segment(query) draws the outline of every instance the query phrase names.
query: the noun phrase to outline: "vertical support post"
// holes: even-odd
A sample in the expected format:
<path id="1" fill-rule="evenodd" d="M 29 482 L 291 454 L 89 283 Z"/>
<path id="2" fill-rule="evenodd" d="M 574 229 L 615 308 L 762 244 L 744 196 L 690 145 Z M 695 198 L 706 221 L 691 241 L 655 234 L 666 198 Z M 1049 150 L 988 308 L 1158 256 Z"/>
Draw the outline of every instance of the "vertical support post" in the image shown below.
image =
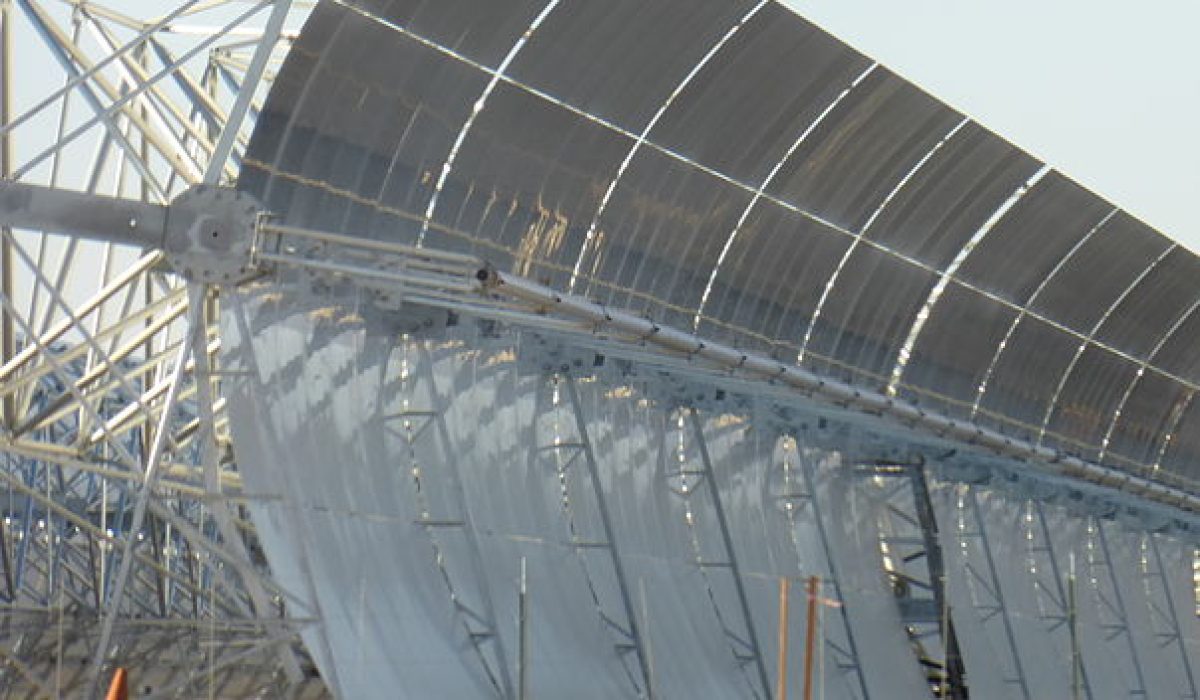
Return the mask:
<path id="1" fill-rule="evenodd" d="M 15 583 L 12 568 L 12 560 L 9 549 L 9 534 L 2 518 L 0 518 L 0 557 L 3 560 L 0 563 L 3 567 L 7 594 L 7 600 L 11 603 L 15 602 L 16 596 Z"/>
<path id="2" fill-rule="evenodd" d="M 1072 679 L 1072 700 L 1081 700 L 1081 691 L 1082 687 L 1080 648 L 1078 639 L 1077 620 L 1076 587 L 1076 578 L 1074 568 L 1074 557 L 1072 552 L 1071 561 L 1071 568 L 1068 579 L 1067 593 L 1068 599 L 1068 609 L 1067 613 L 1071 651 Z"/>
<path id="3" fill-rule="evenodd" d="M 528 657 L 529 645 L 528 611 L 527 564 L 526 557 L 522 557 L 520 563 L 520 574 L 518 608 L 518 700 L 529 700 L 529 678 L 528 673 L 529 661 Z"/>
<path id="4" fill-rule="evenodd" d="M 939 536 L 939 529 L 930 494 L 923 459 L 919 463 L 908 465 L 906 469 L 911 486 L 915 511 L 920 525 L 924 551 L 924 557 L 929 573 L 929 580 L 939 617 L 938 624 L 944 650 L 943 683 L 949 686 L 950 696 L 957 700 L 963 700 L 967 697 L 966 674 L 945 589 L 945 563 Z"/>
<path id="5" fill-rule="evenodd" d="M 139 144 L 141 157 L 144 162 L 149 162 L 151 143 L 145 130 L 140 130 Z M 140 179 L 140 200 L 146 202 L 150 200 L 150 190 L 149 183 L 145 177 Z M 142 43 L 135 52 L 135 59 L 148 66 L 147 44 Z M 138 109 L 142 120 L 147 120 L 149 112 L 143 101 Z M 168 178 L 167 187 L 168 191 L 177 173 L 173 172 Z M 121 185 L 119 181 L 117 185 L 119 189 Z"/>
<path id="6" fill-rule="evenodd" d="M 814 575 L 809 577 L 807 584 L 807 606 L 806 637 L 803 696 L 803 700 L 812 700 L 814 683 L 813 670 L 816 643 L 817 617 L 819 611 L 818 599 L 820 580 L 819 576 Z"/>
<path id="7" fill-rule="evenodd" d="M 788 625 L 789 617 L 789 597 L 790 581 L 788 577 L 782 575 L 779 579 L 779 608 L 776 700 L 786 700 L 787 691 L 788 653 L 789 629 Z M 806 647 L 806 662 L 809 651 Z"/>
<path id="8" fill-rule="evenodd" d="M 644 578 L 639 578 L 639 589 L 641 608 L 642 622 L 647 634 L 645 641 L 645 647 L 647 666 L 649 676 L 647 682 L 647 697 L 653 697 L 654 679 L 653 651 L 649 634 L 650 628 L 650 620 L 648 600 Z"/>
<path id="9" fill-rule="evenodd" d="M 227 502 L 219 497 L 222 491 L 217 439 L 216 416 L 213 408 L 216 402 L 212 386 L 212 372 L 208 350 L 207 330 L 209 319 L 215 317 L 215 310 L 209 306 L 210 302 L 215 304 L 214 297 L 202 286 L 189 288 L 190 302 L 200 306 L 196 315 L 199 328 L 186 342 L 190 342 L 193 361 L 199 424 L 196 440 L 200 442 L 199 454 L 202 470 L 202 479 L 206 491 L 218 497 L 210 505 L 210 511 L 222 540 L 234 554 L 245 561 L 250 561 L 249 553 L 236 527 Z M 254 608 L 254 615 L 261 618 L 270 615 L 271 600 L 260 582 L 246 577 L 244 583 Z M 303 682 L 303 673 L 290 647 L 283 645 L 275 649 L 285 676 L 294 687 Z"/>
<path id="10" fill-rule="evenodd" d="M 166 537 L 160 531 L 158 524 L 154 518 L 150 518 L 148 522 L 149 531 L 149 539 L 151 550 L 151 555 L 154 561 L 162 567 L 164 564 L 162 551 L 166 543 Z M 167 596 L 166 577 L 162 571 L 156 571 L 154 577 L 154 589 L 159 615 L 167 617 Z"/>
<path id="11" fill-rule="evenodd" d="M 755 665 L 764 694 L 769 698 L 772 690 L 749 606 L 740 568 L 738 564 L 727 520 L 721 500 L 711 458 L 703 432 L 703 428 L 696 409 L 691 408 L 687 411 L 691 422 L 703 464 L 704 476 L 717 520 L 732 575 L 739 604 L 749 638 L 748 642 L 753 653 Z"/>
<path id="12" fill-rule="evenodd" d="M 96 596 L 97 604 L 97 609 L 101 609 L 106 598 L 107 568 L 109 557 L 107 550 L 110 543 L 102 538 L 97 544 L 98 551 L 97 590 Z M 108 490 L 107 481 L 102 475 L 99 479 L 100 487 L 100 532 L 106 534 L 108 529 L 107 517 L 108 513 Z M 103 452 L 108 453 L 106 445 Z"/>
<path id="13" fill-rule="evenodd" d="M 940 635 L 943 640 L 949 640 L 949 604 L 948 597 L 944 594 L 946 587 L 946 578 L 944 570 L 938 582 L 943 592 L 940 605 Z M 943 699 L 949 697 L 949 673 L 943 673 L 939 687 L 939 697 Z"/>

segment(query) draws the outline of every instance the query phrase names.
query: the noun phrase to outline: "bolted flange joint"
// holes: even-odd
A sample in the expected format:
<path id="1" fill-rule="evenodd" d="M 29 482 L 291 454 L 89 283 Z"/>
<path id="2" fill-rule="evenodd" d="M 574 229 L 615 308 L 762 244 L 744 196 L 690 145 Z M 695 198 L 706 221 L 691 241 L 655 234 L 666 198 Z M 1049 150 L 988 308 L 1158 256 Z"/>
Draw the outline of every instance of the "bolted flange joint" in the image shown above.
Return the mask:
<path id="1" fill-rule="evenodd" d="M 168 211 L 163 249 L 168 261 L 177 274 L 193 282 L 226 284 L 243 281 L 256 271 L 251 256 L 261 205 L 250 195 L 232 189 L 205 185 L 197 185 L 180 194 L 171 204 Z"/>

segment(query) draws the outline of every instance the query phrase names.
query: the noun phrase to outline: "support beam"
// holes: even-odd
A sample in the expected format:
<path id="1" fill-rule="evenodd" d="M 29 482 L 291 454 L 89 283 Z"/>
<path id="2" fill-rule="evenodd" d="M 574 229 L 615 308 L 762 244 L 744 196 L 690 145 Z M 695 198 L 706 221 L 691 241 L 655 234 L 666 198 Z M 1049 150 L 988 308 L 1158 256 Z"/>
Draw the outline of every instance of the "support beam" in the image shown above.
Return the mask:
<path id="1" fill-rule="evenodd" d="M 1184 637 L 1175 603 L 1176 599 L 1171 584 L 1171 578 L 1164 567 L 1157 536 L 1153 532 L 1144 536 L 1148 539 L 1156 573 L 1146 577 L 1155 579 L 1147 589 L 1153 591 L 1155 582 L 1160 589 L 1157 593 L 1165 610 L 1164 615 L 1170 631 L 1166 641 L 1177 648 L 1181 657 L 1181 665 L 1190 698 L 1200 698 L 1193 668 L 1195 661 L 1191 658 L 1188 648 L 1188 640 Z"/>
<path id="2" fill-rule="evenodd" d="M 631 592 L 614 532 L 594 450 L 587 427 L 575 379 L 569 372 L 563 376 L 575 421 L 580 446 L 588 469 L 590 482 L 607 543 L 607 548 L 620 592 L 622 605 L 627 621 L 629 639 L 637 659 L 644 690 L 644 697 L 650 700 L 654 697 L 649 664 L 636 614 L 633 605 Z"/>
<path id="3" fill-rule="evenodd" d="M 1086 668 L 1076 653 L 1077 648 L 1074 596 L 1074 571 L 1064 572 L 1058 560 L 1045 513 L 1045 506 L 1040 502 L 1032 502 L 1035 513 L 1036 534 L 1042 543 L 1030 545 L 1033 551 L 1044 554 L 1048 560 L 1053 589 L 1048 591 L 1055 605 L 1059 610 L 1058 619 L 1053 621 L 1054 625 L 1067 624 L 1070 638 L 1072 654 L 1072 680 L 1073 692 L 1077 693 L 1076 700 L 1094 700 Z M 1038 582 L 1039 587 L 1045 588 L 1045 584 Z"/>
<path id="4" fill-rule="evenodd" d="M 94 91 L 85 86 L 81 87 L 96 111 L 96 116 L 92 117 L 62 136 L 53 146 L 40 152 L 16 171 L 17 178 L 29 171 L 90 129 L 96 124 L 101 122 L 110 125 L 110 130 L 115 132 L 114 117 L 118 112 L 125 111 L 129 103 L 140 98 L 153 84 L 177 70 L 184 64 L 209 49 L 215 41 L 255 14 L 268 4 L 270 0 L 262 0 L 224 24 L 220 31 L 206 38 L 180 56 L 178 65 L 168 66 L 150 76 L 147 81 L 136 85 L 107 106 L 101 103 Z M 19 0 L 41 32 L 47 36 L 48 43 L 56 50 L 65 69 L 73 74 L 78 72 L 72 58 L 64 48 L 70 42 L 49 22 L 47 17 L 34 0 Z M 144 158 L 135 156 L 130 161 L 147 180 L 151 180 Z M 189 172 L 183 172 L 190 184 L 200 180 L 199 174 L 192 178 Z M 168 157 L 177 168 L 187 164 Z M 114 138 L 124 140 L 120 134 L 114 133 Z M 156 194 L 162 198 L 165 194 L 160 189 Z M 150 133 L 142 132 L 145 136 L 150 137 Z"/>
<path id="5" fill-rule="evenodd" d="M 12 33 L 11 28 L 13 12 L 10 0 L 0 0 L 0 128 L 6 129 L 0 137 L 0 185 L 10 177 L 13 169 L 11 137 L 7 129 L 11 121 L 12 77 Z M 0 220 L 0 294 L 11 299 L 13 295 L 13 256 L 11 248 L 11 225 Z M 16 347 L 14 322 L 7 311 L 0 311 L 0 363 L 7 364 L 14 357 Z M 16 407 L 14 398 L 9 396 L 0 401 L 0 426 L 5 431 L 10 430 L 16 420 Z M 0 194 L 0 211 L 2 211 L 4 198 Z"/>
<path id="6" fill-rule="evenodd" d="M 133 562 L 133 550 L 136 545 L 135 537 L 144 520 L 149 500 L 160 472 L 158 468 L 179 392 L 182 388 L 184 371 L 192 347 L 191 343 L 184 343 L 180 349 L 172 377 L 172 382 L 162 410 L 152 446 L 143 470 L 143 482 L 137 496 L 131 525 L 125 542 L 116 580 L 113 587 L 92 664 L 93 688 L 98 681 L 111 637 L 113 625 L 118 615 Z M 200 322 L 203 300 L 200 294 L 189 290 L 189 310 L 186 331 L 189 338 L 204 331 Z"/>
<path id="7" fill-rule="evenodd" d="M 51 232 L 82 238 L 150 248 L 161 248 L 164 244 L 168 207 L 134 201 L 4 180 L 0 184 L 0 223 L 6 227 Z"/>
<path id="8" fill-rule="evenodd" d="M 751 650 L 755 667 L 764 697 L 770 700 L 772 696 L 772 688 L 750 608 L 745 588 L 724 509 L 721 499 L 713 465 L 698 413 L 694 408 L 688 408 L 687 412 L 701 457 L 704 477 L 718 524 L 729 567 L 733 580 L 740 610 L 748 636 L 747 642 Z"/>
<path id="9" fill-rule="evenodd" d="M 68 134 L 62 131 L 57 135 L 55 144 L 13 172 L 11 176 L 18 179 L 51 156 L 57 159 L 67 143 L 97 123 L 103 124 L 107 132 L 107 137 L 117 144 L 126 157 L 121 164 L 128 163 L 140 176 L 145 187 L 160 201 L 167 201 L 167 194 L 156 178 L 149 163 L 142 158 L 112 112 L 107 111 L 95 91 L 82 78 L 83 74 L 72 59 L 65 47 L 71 46 L 71 39 L 58 27 L 49 21 L 44 11 L 31 0 L 17 0 L 32 24 L 67 74 L 73 78 L 79 79 L 78 90 L 97 116 Z M 28 112 L 4 128 L 11 129 L 33 112 Z M 43 104 L 33 110 L 38 111 Z M 55 99 L 50 97 L 46 103 Z"/>
<path id="10" fill-rule="evenodd" d="M 1009 459 L 1029 464 L 1042 471 L 1097 485 L 1110 493 L 1132 495 L 1136 501 L 1158 503 L 1179 511 L 1181 516 L 1195 523 L 1200 512 L 1200 497 L 1191 484 L 1179 488 L 1161 483 L 1162 473 L 1156 474 L 1153 480 L 1003 434 L 997 430 L 929 410 L 912 403 L 817 374 L 798 365 L 731 347 L 657 322 L 640 314 L 609 307 L 579 296 L 568 294 L 485 265 L 476 274 L 486 290 L 531 304 L 543 317 L 548 311 L 576 321 L 591 335 L 610 333 L 636 343 L 651 345 L 667 357 L 682 357 L 690 364 L 710 363 L 715 369 L 794 389 L 826 403 L 885 418 L 899 426 L 944 440 L 952 440 L 976 450 L 990 451 Z"/>
<path id="11" fill-rule="evenodd" d="M 978 572 L 973 572 L 978 580 L 986 586 L 995 603 L 992 612 L 1000 617 L 1006 642 L 1007 651 L 1012 661 L 1015 677 L 1004 679 L 1015 686 L 1022 697 L 1026 700 L 1031 700 L 1032 696 L 1022 664 L 1020 653 L 1000 580 L 987 529 L 980 507 L 978 496 L 974 487 L 969 487 L 968 498 L 973 515 L 976 536 L 984 556 L 984 561 L 987 568 L 985 580 Z"/>
<path id="12" fill-rule="evenodd" d="M 1112 555 L 1103 519 L 1093 518 L 1096 533 L 1103 561 L 1088 559 L 1088 565 L 1094 576 L 1097 565 L 1104 567 L 1112 599 L 1106 602 L 1117 619 L 1118 631 L 1124 636 L 1128 650 L 1128 657 L 1132 665 L 1137 688 L 1131 689 L 1131 693 L 1146 697 L 1147 687 L 1138 646 L 1129 627 L 1127 609 L 1116 569 L 1112 560 Z"/>
<path id="13" fill-rule="evenodd" d="M 828 530 L 821 512 L 821 500 L 817 496 L 815 487 L 814 468 L 810 459 L 803 459 L 800 470 L 808 493 L 808 501 L 811 506 L 814 520 L 824 556 L 828 566 L 831 582 L 837 600 L 841 603 L 845 600 L 841 585 L 841 579 L 836 557 L 828 537 Z M 838 608 L 846 636 L 849 656 L 853 659 L 853 668 L 863 698 L 871 698 L 859 653 L 846 605 L 840 603 Z"/>
<path id="14" fill-rule="evenodd" d="M 943 555 L 939 539 L 938 524 L 935 516 L 927 482 L 925 466 L 921 463 L 906 466 L 911 484 L 918 522 L 921 527 L 924 551 L 924 559 L 927 566 L 938 614 L 937 624 L 941 632 L 945 656 L 943 670 L 949 685 L 949 697 L 955 700 L 964 700 L 968 697 L 966 681 L 966 673 L 945 591 L 946 575 Z"/>
<path id="15" fill-rule="evenodd" d="M 236 99 L 214 149 L 209 165 L 203 176 L 203 182 L 210 185 L 217 184 L 226 162 L 230 156 L 242 123 L 249 109 L 271 54 L 279 38 L 286 18 L 292 4 L 291 0 L 275 0 L 272 10 L 245 75 Z"/>
<path id="16" fill-rule="evenodd" d="M 199 307 L 197 332 L 191 335 L 191 351 L 195 369 L 195 380 L 197 399 L 200 414 L 199 447 L 205 491 L 219 497 L 208 504 L 225 546 L 237 556 L 249 561 L 250 557 L 225 500 L 220 497 L 222 493 L 214 406 L 215 402 L 212 389 L 207 338 L 203 330 L 209 326 L 205 317 L 207 290 L 198 285 L 189 285 L 195 289 L 189 290 L 190 303 Z M 269 596 L 257 580 L 248 579 L 243 582 L 255 607 L 255 615 L 261 617 L 267 615 L 271 608 Z M 280 662 L 285 675 L 292 684 L 297 685 L 303 681 L 301 670 L 290 648 L 284 646 L 278 650 Z"/>

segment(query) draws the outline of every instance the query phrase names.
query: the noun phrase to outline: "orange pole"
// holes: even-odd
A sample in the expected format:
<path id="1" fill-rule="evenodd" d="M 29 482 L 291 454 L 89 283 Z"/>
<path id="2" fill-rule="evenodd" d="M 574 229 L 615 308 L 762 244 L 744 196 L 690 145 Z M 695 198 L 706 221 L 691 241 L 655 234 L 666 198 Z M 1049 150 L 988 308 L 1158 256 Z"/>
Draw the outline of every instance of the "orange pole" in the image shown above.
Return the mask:
<path id="1" fill-rule="evenodd" d="M 106 700 L 128 700 L 128 687 L 127 670 L 124 668 L 117 668 L 114 672 L 110 686 L 106 696 Z"/>
<path id="2" fill-rule="evenodd" d="M 776 690 L 775 694 L 776 700 L 786 700 L 787 692 L 787 670 L 788 636 L 789 597 L 790 580 L 786 577 L 779 577 L 779 598 L 778 659 L 777 666 L 778 670 Z"/>
<path id="3" fill-rule="evenodd" d="M 813 682 L 813 668 L 816 634 L 816 624 L 819 581 L 819 576 L 812 576 L 808 579 L 807 588 L 807 616 L 804 673 L 803 700 L 812 700 Z"/>

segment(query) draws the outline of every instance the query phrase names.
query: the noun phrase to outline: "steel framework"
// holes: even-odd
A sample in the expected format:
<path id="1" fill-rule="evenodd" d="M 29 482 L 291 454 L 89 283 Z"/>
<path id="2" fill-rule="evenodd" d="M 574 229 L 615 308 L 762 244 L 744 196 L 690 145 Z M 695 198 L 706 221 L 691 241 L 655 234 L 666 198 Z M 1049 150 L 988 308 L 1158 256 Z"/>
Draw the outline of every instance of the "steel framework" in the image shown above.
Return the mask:
<path id="1" fill-rule="evenodd" d="M 158 246 L 137 240 L 97 243 L 59 235 L 72 228 L 7 219 L 0 244 L 0 299 L 3 519 L 0 529 L 2 688 L 10 696 L 64 696 L 94 692 L 114 666 L 130 667 L 133 687 L 159 696 L 248 695 L 270 689 L 312 697 L 324 693 L 296 640 L 312 615 L 270 580 L 245 512 L 247 499 L 232 463 L 220 381 L 215 290 L 171 273 Z M 120 207 L 164 204 L 191 185 L 232 183 L 265 93 L 311 2 L 179 2 L 148 18 L 145 4 L 6 0 L 0 6 L 0 174 L 6 180 L 43 184 L 62 194 L 78 192 L 79 216 L 101 231 L 134 231 L 154 224 Z"/>
<path id="2" fill-rule="evenodd" d="M 227 188 L 236 176 L 264 93 L 308 8 L 291 0 L 191 0 L 147 21 L 120 7 L 80 1 L 0 0 L 0 214 L 4 228 L 0 251 L 0 445 L 3 515 L 0 525 L 0 688 L 30 697 L 95 691 L 115 666 L 133 667 L 138 685 L 161 697 L 273 692 L 316 697 L 326 693 L 297 638 L 321 614 L 271 579 L 245 507 L 270 495 L 245 492 L 236 468 L 223 400 L 218 315 L 222 287 L 275 273 L 351 281 L 386 307 L 413 305 L 430 314 L 455 314 L 505 324 L 580 348 L 625 358 L 680 380 L 739 387 L 837 414 L 864 446 L 864 478 L 878 478 L 887 514 L 880 562 L 898 590 L 908 591 L 901 612 L 938 697 L 963 697 L 961 662 L 945 598 L 943 555 L 927 482 L 931 475 L 972 482 L 1034 481 L 1047 493 L 1071 494 L 1102 517 L 1114 504 L 1152 529 L 1197 533 L 1200 497 L 1172 483 L 1127 473 L 925 410 L 887 393 L 871 393 L 635 315 L 496 270 L 485 259 L 283 225 Z M 635 694 L 653 697 L 653 659 L 601 486 L 601 467 L 576 384 L 587 376 L 569 362 L 547 368 L 530 434 L 530 460 L 554 470 L 562 486 L 562 522 Z M 689 518 L 713 518 L 722 538 L 695 544 L 694 560 L 710 588 L 716 617 L 754 695 L 772 698 L 772 673 L 750 608 L 708 442 L 714 430 L 705 402 L 682 397 L 662 416 L 658 461 Z M 500 697 L 523 694 L 525 651 L 503 647 L 489 592 L 455 566 L 441 569 L 463 633 Z M 1031 698 L 976 495 L 965 508 L 975 519 L 953 535 L 965 545 L 984 617 L 1003 626 L 1007 681 Z M 813 468 L 785 429 L 781 499 L 789 520 L 810 516 L 820 534 L 834 599 L 842 599 L 836 561 L 816 495 Z M 455 458 L 448 493 L 426 494 L 422 526 L 440 564 L 444 541 L 467 542 L 467 571 L 480 566 L 470 510 L 463 503 Z M 421 386 L 428 401 L 389 416 L 390 428 L 411 453 L 422 440 L 453 454 L 434 377 L 412 376 L 401 366 L 397 381 Z M 844 640 L 826 640 L 836 662 L 868 695 L 853 630 L 842 609 Z M 37 91 L 13 74 L 15 53 L 40 66 L 54 60 L 61 70 L 61 86 Z M 1054 550 L 1046 543 L 1052 582 L 1042 587 L 1055 603 L 1048 625 L 1066 622 L 1069 608 Z M 1191 683 L 1191 669 L 1172 607 L 1156 621 L 1165 644 L 1178 644 Z M 1114 577 L 1106 586 L 1114 635 L 1128 634 L 1120 589 Z M 1147 586 L 1166 586 L 1156 544 L 1149 536 Z M 898 452 L 942 455 L 936 465 L 870 457 Z M 577 526 L 577 508 L 598 514 L 595 532 Z M 1090 572 L 1111 572 L 1106 554 L 1086 562 Z M 596 594 L 601 579 L 615 583 L 615 600 Z M 1035 503 L 1040 539 L 1050 540 L 1040 504 Z M 1099 549 L 1107 553 L 1104 525 L 1095 520 Z"/>

